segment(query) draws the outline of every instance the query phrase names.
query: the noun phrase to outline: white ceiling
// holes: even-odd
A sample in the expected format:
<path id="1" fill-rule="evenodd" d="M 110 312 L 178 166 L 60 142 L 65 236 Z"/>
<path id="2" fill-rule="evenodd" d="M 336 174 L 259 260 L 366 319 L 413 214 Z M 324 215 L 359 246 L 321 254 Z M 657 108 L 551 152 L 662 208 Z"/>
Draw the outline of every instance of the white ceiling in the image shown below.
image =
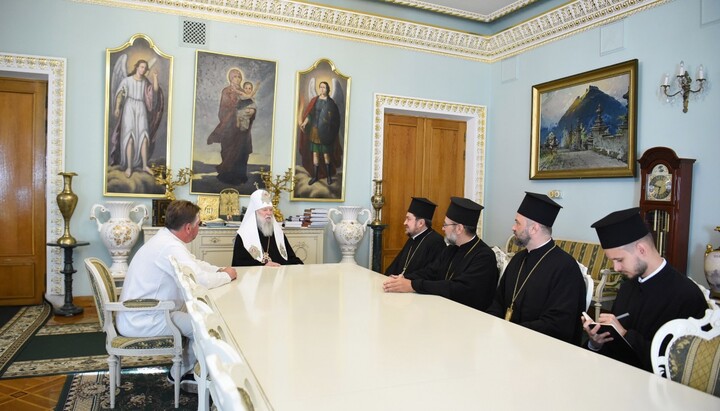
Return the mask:
<path id="1" fill-rule="evenodd" d="M 425 1 L 419 0 L 382 0 L 389 3 L 393 3 L 435 12 L 483 22 L 489 22 L 513 12 L 514 12 L 538 0 L 429 0 Z"/>

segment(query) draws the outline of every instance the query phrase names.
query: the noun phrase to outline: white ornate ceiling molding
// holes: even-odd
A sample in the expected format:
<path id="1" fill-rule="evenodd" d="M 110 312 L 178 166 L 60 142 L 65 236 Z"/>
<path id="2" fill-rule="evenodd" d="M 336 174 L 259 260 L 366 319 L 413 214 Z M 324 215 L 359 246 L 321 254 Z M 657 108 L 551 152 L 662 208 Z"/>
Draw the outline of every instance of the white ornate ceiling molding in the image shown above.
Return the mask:
<path id="1" fill-rule="evenodd" d="M 489 53 L 487 57 L 492 61 L 495 61 L 512 56 L 550 42 L 576 34 L 585 30 L 612 22 L 649 8 L 654 7 L 673 0 L 578 0 L 496 34 L 490 38 L 488 46 Z"/>
<path id="2" fill-rule="evenodd" d="M 388 95 L 376 93 L 374 100 L 373 157 L 372 165 L 373 169 L 372 180 L 379 180 L 383 179 L 383 163 L 384 119 L 386 113 L 427 117 L 443 118 L 466 122 L 466 154 L 465 175 L 469 177 L 465 182 L 465 196 L 483 205 L 486 138 L 486 107 L 484 106 Z M 478 232 L 482 233 L 483 218 L 482 215 L 478 227 Z"/>
<path id="3" fill-rule="evenodd" d="M 483 60 L 485 37 L 401 20 L 286 0 L 73 0 L 77 2 L 123 7 L 175 14 L 205 19 L 233 22 L 313 33 L 327 36 L 404 48 L 475 60 Z"/>
<path id="4" fill-rule="evenodd" d="M 486 23 L 491 22 L 497 19 L 520 9 L 538 0 L 519 0 L 492 13 L 488 14 L 477 13 L 437 4 L 414 0 L 383 0 L 383 1 L 407 6 L 462 18 L 464 19 Z"/>
<path id="5" fill-rule="evenodd" d="M 577 0 L 492 36 L 485 36 L 346 10 L 287 0 L 73 0 L 78 2 L 145 10 L 230 22 L 279 28 L 403 48 L 485 62 L 494 62 L 520 53 L 541 45 L 627 16 L 671 0 Z"/>
<path id="6" fill-rule="evenodd" d="M 62 58 L 9 54 L 0 52 L 0 71 L 40 74 L 47 77 L 48 84 L 46 152 L 46 216 L 47 226 L 46 237 L 47 241 L 53 241 L 63 235 L 64 227 L 64 221 L 56 202 L 56 195 L 63 190 L 63 178 L 57 174 L 64 171 L 65 117 L 66 60 Z M 64 275 L 59 272 L 63 269 L 63 255 L 60 247 L 48 247 L 47 262 L 47 295 L 64 295 Z"/>

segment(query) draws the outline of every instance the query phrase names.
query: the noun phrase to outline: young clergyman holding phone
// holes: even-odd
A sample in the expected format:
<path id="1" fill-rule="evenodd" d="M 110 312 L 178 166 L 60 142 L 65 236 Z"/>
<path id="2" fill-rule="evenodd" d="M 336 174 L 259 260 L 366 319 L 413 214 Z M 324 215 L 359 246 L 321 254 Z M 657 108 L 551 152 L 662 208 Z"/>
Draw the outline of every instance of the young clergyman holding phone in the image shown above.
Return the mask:
<path id="1" fill-rule="evenodd" d="M 612 314 L 601 314 L 598 323 L 594 324 L 591 319 L 580 317 L 583 327 L 589 338 L 588 348 L 615 359 L 651 372 L 650 346 L 653 336 L 661 326 L 672 319 L 693 317 L 700 318 L 704 315 L 707 304 L 699 288 L 688 278 L 670 266 L 656 249 L 653 238 L 639 213 L 639 207 L 614 212 L 593 224 L 606 255 L 613 263 L 613 269 L 627 276 L 628 280 L 621 285 L 612 309 Z M 628 343 L 631 350 L 614 340 L 610 332 L 601 332 L 602 324 L 611 324 Z M 628 314 L 624 318 L 621 314 Z"/>

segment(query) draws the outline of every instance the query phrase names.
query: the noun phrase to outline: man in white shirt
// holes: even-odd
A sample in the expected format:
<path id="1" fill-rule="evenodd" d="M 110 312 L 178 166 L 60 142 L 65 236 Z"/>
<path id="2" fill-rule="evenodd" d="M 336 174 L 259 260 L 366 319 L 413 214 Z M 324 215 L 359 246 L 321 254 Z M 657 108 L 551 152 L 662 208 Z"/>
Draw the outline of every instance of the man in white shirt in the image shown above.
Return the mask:
<path id="1" fill-rule="evenodd" d="M 177 277 L 169 259 L 171 255 L 181 264 L 191 267 L 196 273 L 198 282 L 206 288 L 213 288 L 228 283 L 237 277 L 237 272 L 231 267 L 220 268 L 197 259 L 190 253 L 185 244 L 193 241 L 198 234 L 200 222 L 199 207 L 191 202 L 183 200 L 176 200 L 169 204 L 166 212 L 165 227 L 161 230 L 140 248 L 133 258 L 128 269 L 120 297 L 120 301 L 140 299 L 173 300 L 177 309 L 171 313 L 172 321 L 190 341 L 185 345 L 183 353 L 183 367 L 180 374 L 183 378 L 182 389 L 193 392 L 194 381 L 189 373 L 195 365 L 195 356 L 192 349 L 193 330 L 190 315 L 185 311 L 183 294 L 177 281 Z M 158 312 L 120 312 L 117 317 L 117 326 L 120 334 L 130 337 L 141 337 L 165 335 L 170 334 L 162 313 Z"/>

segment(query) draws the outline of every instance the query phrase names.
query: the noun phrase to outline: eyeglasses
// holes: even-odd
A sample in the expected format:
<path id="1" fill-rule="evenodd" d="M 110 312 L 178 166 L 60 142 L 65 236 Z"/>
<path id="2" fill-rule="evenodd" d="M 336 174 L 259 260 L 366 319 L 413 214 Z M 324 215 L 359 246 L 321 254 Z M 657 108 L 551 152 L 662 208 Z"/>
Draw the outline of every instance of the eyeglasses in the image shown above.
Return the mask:
<path id="1" fill-rule="evenodd" d="M 444 228 L 448 226 L 450 226 L 461 225 L 458 223 L 445 223 L 441 226 Z"/>

